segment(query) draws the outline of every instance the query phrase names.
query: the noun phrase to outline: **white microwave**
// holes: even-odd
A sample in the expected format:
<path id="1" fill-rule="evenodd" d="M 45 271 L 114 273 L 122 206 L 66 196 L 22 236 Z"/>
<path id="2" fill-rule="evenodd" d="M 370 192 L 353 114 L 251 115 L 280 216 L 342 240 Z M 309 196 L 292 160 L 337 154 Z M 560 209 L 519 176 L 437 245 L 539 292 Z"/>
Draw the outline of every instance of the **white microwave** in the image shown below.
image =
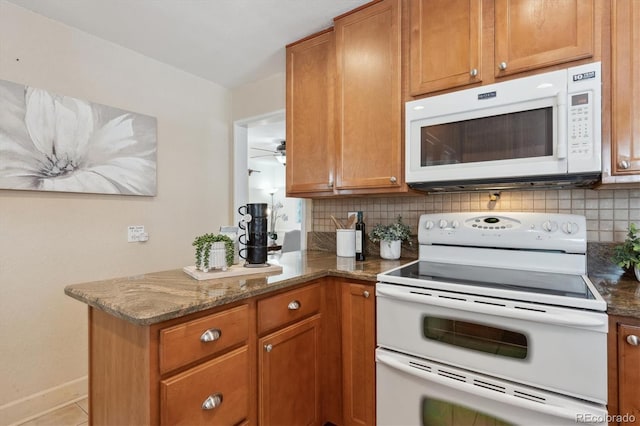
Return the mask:
<path id="1" fill-rule="evenodd" d="M 411 187 L 428 191 L 441 191 L 490 189 L 589 186 L 598 181 L 601 173 L 601 63 L 595 62 L 589 64 L 407 102 L 406 109 L 405 155 L 406 181 Z"/>

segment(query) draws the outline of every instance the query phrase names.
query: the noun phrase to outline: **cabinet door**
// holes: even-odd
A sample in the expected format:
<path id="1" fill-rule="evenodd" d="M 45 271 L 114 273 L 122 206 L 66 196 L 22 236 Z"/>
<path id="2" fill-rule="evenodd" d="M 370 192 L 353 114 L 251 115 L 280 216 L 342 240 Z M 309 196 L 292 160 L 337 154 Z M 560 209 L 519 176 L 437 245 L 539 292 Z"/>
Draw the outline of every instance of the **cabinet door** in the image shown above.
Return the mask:
<path id="1" fill-rule="evenodd" d="M 335 19 L 337 62 L 337 126 L 338 130 L 337 149 L 336 181 L 338 189 L 399 188 L 403 185 L 403 171 L 401 133 L 402 104 L 400 96 L 401 91 L 400 46 L 400 2 L 396 0 L 384 0 Z"/>
<path id="2" fill-rule="evenodd" d="M 259 425 L 320 425 L 320 364 L 319 360 L 320 332 L 320 315 L 314 316 L 259 339 Z"/>
<path id="3" fill-rule="evenodd" d="M 446 89 L 481 82 L 481 0 L 411 0 L 410 7 L 411 34 L 410 39 L 410 91 L 412 96 Z"/>
<path id="4" fill-rule="evenodd" d="M 636 419 L 640 418 L 640 388 L 637 383 L 640 383 L 640 347 L 637 340 L 640 339 L 640 327 L 622 324 L 618 324 L 618 373 L 619 395 L 619 402 L 618 413 L 623 414 L 634 415 Z"/>
<path id="5" fill-rule="evenodd" d="M 573 0 L 551 1 L 529 0 L 495 0 L 495 73 L 496 77 L 594 56 L 594 0 Z"/>
<path id="6" fill-rule="evenodd" d="M 639 1 L 614 0 L 612 4 L 612 124 L 611 169 L 613 175 L 624 176 L 640 173 L 640 5 Z"/>
<path id="7" fill-rule="evenodd" d="M 307 38 L 297 43 L 287 46 L 286 57 L 286 130 L 287 150 L 286 181 L 287 195 L 302 193 L 332 193 L 334 184 L 335 130 L 334 120 L 335 54 L 334 31 L 330 30 Z"/>
<path id="8" fill-rule="evenodd" d="M 342 329 L 343 379 L 343 413 L 345 425 L 375 425 L 375 291 L 373 285 L 369 285 L 345 282 L 342 288 L 342 312 L 343 318 Z"/>

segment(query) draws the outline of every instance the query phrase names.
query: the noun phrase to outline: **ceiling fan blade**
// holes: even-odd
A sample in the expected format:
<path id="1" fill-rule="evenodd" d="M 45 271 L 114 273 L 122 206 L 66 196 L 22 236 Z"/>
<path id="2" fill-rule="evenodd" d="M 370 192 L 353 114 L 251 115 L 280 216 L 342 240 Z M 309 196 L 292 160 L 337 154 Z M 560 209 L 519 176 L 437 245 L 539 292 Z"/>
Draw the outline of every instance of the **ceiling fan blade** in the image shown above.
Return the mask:
<path id="1" fill-rule="evenodd" d="M 274 154 L 269 154 L 265 155 L 252 156 L 249 158 L 255 158 L 272 157 L 277 155 Z"/>
<path id="2" fill-rule="evenodd" d="M 278 151 L 276 151 L 268 149 L 259 148 L 251 147 L 250 149 L 263 151 L 270 152 L 274 154 L 278 153 Z"/>

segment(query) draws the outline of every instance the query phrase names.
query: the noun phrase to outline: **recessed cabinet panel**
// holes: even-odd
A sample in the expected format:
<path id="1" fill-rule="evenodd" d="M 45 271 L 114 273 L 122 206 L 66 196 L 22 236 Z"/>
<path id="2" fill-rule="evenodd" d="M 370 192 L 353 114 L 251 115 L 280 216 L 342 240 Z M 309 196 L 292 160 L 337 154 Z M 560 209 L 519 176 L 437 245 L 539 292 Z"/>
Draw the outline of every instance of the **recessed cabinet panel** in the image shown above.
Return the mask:
<path id="1" fill-rule="evenodd" d="M 308 38 L 287 47 L 286 58 L 287 63 L 286 128 L 287 147 L 286 186 L 288 195 L 300 193 L 332 193 L 334 184 L 334 160 L 335 154 L 334 145 L 335 141 L 334 106 L 335 52 L 334 31 L 330 30 Z"/>
<path id="2" fill-rule="evenodd" d="M 635 326 L 624 324 L 618 324 L 618 372 L 619 394 L 619 414 L 630 414 L 640 420 L 640 389 L 637 384 L 640 383 L 640 326 Z"/>
<path id="3" fill-rule="evenodd" d="M 259 353 L 259 425 L 316 425 L 320 424 L 320 336 L 320 315 L 316 315 L 260 339 L 258 347 Z"/>
<path id="4" fill-rule="evenodd" d="M 482 2 L 478 0 L 411 0 L 410 7 L 411 34 L 410 39 L 410 93 L 414 96 L 445 89 L 481 82 L 481 28 Z"/>
<path id="5" fill-rule="evenodd" d="M 163 425 L 225 424 L 232 425 L 239 423 L 248 417 L 249 411 L 249 360 L 247 347 L 243 347 L 160 382 L 161 404 L 161 421 Z"/>
<path id="6" fill-rule="evenodd" d="M 630 178 L 640 173 L 640 1 L 614 0 L 612 4 L 612 130 L 611 153 L 611 171 L 614 176 Z M 640 181 L 638 176 L 635 181 Z"/>
<path id="7" fill-rule="evenodd" d="M 400 35 L 400 1 L 386 0 L 335 19 L 337 62 L 338 92 L 337 101 L 337 189 L 400 188 L 404 180 L 401 133 L 402 103 L 400 97 L 401 90 Z"/>
<path id="8" fill-rule="evenodd" d="M 495 67 L 494 72 L 497 77 L 566 62 L 592 57 L 594 53 L 594 0 L 573 0 L 551 1 L 529 0 L 495 0 Z"/>

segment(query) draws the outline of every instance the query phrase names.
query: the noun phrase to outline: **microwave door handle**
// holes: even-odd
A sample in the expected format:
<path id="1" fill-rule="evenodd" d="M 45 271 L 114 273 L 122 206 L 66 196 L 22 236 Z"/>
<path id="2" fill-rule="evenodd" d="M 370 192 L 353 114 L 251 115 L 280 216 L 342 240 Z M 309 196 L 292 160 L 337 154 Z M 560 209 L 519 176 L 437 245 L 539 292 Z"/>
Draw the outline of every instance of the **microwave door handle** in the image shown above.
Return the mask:
<path id="1" fill-rule="evenodd" d="M 436 374 L 423 371 L 417 368 L 410 367 L 396 359 L 391 355 L 376 352 L 376 361 L 415 377 L 440 384 L 446 387 L 455 389 L 459 391 L 489 399 L 510 405 L 560 418 L 575 421 L 578 414 L 586 414 L 581 411 L 572 410 L 557 406 L 548 404 L 543 404 L 526 399 L 515 397 L 511 395 L 486 389 L 480 386 L 476 386 L 467 382 L 463 382 L 453 379 L 446 378 Z"/>
<path id="2" fill-rule="evenodd" d="M 416 303 L 429 305 L 489 315 L 556 325 L 584 328 L 598 328 L 607 325 L 607 317 L 603 320 L 576 315 L 566 314 L 561 315 L 553 313 L 533 311 L 502 306 L 494 306 L 427 295 L 413 294 L 389 288 L 380 289 L 376 288 L 376 295 L 386 296 L 392 298 Z"/>
<path id="3" fill-rule="evenodd" d="M 557 137 L 557 147 L 556 154 L 558 159 L 567 159 L 568 143 L 567 126 L 569 118 L 567 114 L 567 96 L 565 92 L 560 92 L 556 95 L 557 105 L 557 124 L 558 128 Z"/>

